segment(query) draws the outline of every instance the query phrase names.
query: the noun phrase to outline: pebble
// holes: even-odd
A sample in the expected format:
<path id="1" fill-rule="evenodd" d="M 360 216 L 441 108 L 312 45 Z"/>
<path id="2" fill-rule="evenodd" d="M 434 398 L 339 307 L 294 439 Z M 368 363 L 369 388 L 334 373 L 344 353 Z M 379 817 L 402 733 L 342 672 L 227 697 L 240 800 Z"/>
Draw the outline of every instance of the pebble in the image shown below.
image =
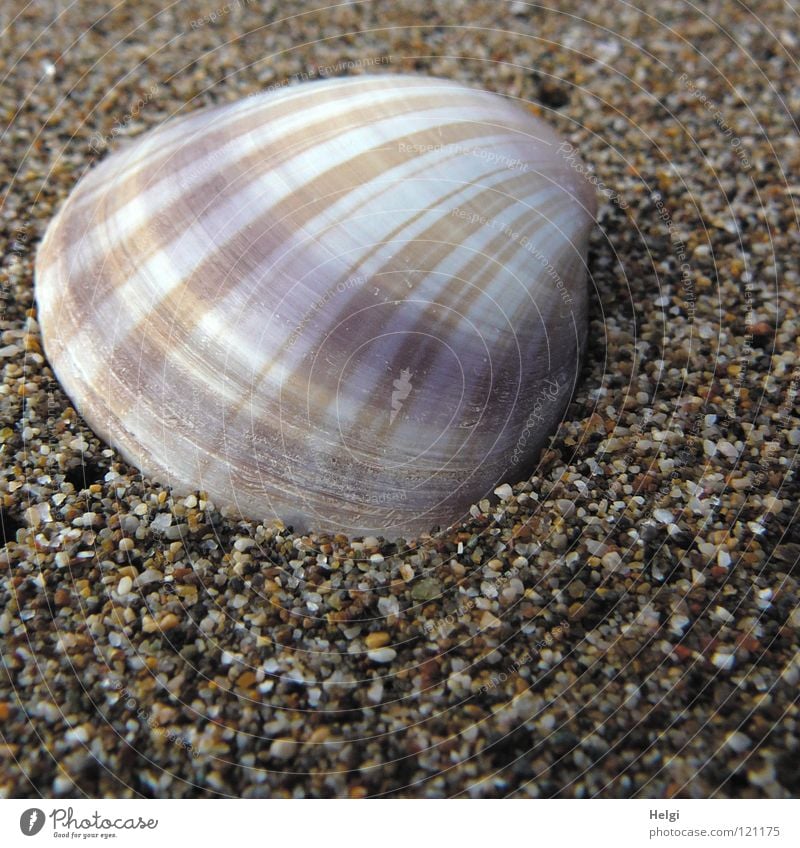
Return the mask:
<path id="1" fill-rule="evenodd" d="M 753 766 L 747 770 L 747 777 L 751 784 L 763 788 L 768 788 L 774 783 L 776 775 L 774 765 L 769 762 L 765 762 L 759 766 Z"/>
<path id="2" fill-rule="evenodd" d="M 367 653 L 367 657 L 374 662 L 383 664 L 391 662 L 396 658 L 397 652 L 393 649 L 389 647 L 380 647 L 373 650 L 369 650 Z"/>
<path id="3" fill-rule="evenodd" d="M 163 580 L 164 575 L 160 572 L 152 568 L 148 568 L 134 579 L 134 586 L 137 588 L 141 588 L 151 584 L 159 582 Z"/>
<path id="4" fill-rule="evenodd" d="M 575 509 L 575 501 L 562 498 L 556 500 L 556 505 L 560 512 L 565 518 L 571 515 Z"/>
<path id="5" fill-rule="evenodd" d="M 127 576 L 123 576 L 120 580 L 117 587 L 117 591 L 119 595 L 123 596 L 128 594 L 132 590 L 133 584 L 131 577 Z"/>
<path id="6" fill-rule="evenodd" d="M 395 596 L 379 598 L 378 605 L 379 612 L 384 616 L 397 615 L 399 612 L 399 601 Z"/>
<path id="7" fill-rule="evenodd" d="M 269 755 L 275 759 L 286 760 L 293 756 L 297 752 L 298 747 L 294 740 L 288 739 L 275 739 L 271 744 L 269 750 Z"/>
<path id="8" fill-rule="evenodd" d="M 33 505 L 25 510 L 25 515 L 27 523 L 31 526 L 37 528 L 44 524 L 52 522 L 52 517 L 49 503 L 44 502 Z"/>
<path id="9" fill-rule="evenodd" d="M 388 644 L 391 640 L 389 633 L 384 631 L 370 632 L 365 639 L 365 643 L 367 647 L 371 651 L 375 649 L 380 648 Z"/>
<path id="10" fill-rule="evenodd" d="M 411 596 L 414 601 L 424 601 L 431 600 L 437 597 L 441 594 L 441 585 L 438 580 L 428 577 L 420 580 L 413 585 L 411 591 Z"/>
<path id="11" fill-rule="evenodd" d="M 714 665 L 719 669 L 729 671 L 733 669 L 735 664 L 735 654 L 722 652 L 717 651 L 712 655 L 711 660 Z"/>
<path id="12" fill-rule="evenodd" d="M 603 542 L 589 538 L 585 540 L 585 545 L 589 554 L 600 557 L 604 556 L 608 550 L 608 545 Z"/>
<path id="13" fill-rule="evenodd" d="M 508 483 L 504 483 L 498 487 L 494 490 L 494 494 L 503 501 L 509 500 L 513 495 L 513 491 L 512 487 Z"/>
<path id="14" fill-rule="evenodd" d="M 151 523 L 151 529 L 157 532 L 163 532 L 173 523 L 173 517 L 171 513 L 158 513 L 153 519 Z"/>
<path id="15" fill-rule="evenodd" d="M 493 629 L 501 626 L 502 622 L 492 612 L 487 610 L 481 618 L 480 623 L 481 629 Z"/>
<path id="16" fill-rule="evenodd" d="M 733 731 L 726 736 L 726 745 L 736 753 L 742 753 L 752 747 L 752 741 L 747 735 L 740 731 Z"/>

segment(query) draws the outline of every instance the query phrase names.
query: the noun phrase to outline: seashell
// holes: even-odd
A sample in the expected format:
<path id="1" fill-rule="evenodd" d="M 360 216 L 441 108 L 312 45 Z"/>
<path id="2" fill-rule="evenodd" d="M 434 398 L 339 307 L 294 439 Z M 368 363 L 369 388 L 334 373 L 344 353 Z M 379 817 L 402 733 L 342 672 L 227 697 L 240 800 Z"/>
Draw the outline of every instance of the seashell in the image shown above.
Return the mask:
<path id="1" fill-rule="evenodd" d="M 90 426 L 129 462 L 179 493 L 203 489 L 215 504 L 261 520 L 279 517 L 298 529 L 409 536 L 454 523 L 504 480 L 515 482 L 530 472 L 543 442 L 556 427 L 574 387 L 585 342 L 587 300 L 584 259 L 595 212 L 595 195 L 551 128 L 518 103 L 449 81 L 415 76 L 379 75 L 321 81 L 273 91 L 169 121 L 114 153 L 83 177 L 49 227 L 36 259 L 36 295 L 47 355 L 62 385 Z"/>

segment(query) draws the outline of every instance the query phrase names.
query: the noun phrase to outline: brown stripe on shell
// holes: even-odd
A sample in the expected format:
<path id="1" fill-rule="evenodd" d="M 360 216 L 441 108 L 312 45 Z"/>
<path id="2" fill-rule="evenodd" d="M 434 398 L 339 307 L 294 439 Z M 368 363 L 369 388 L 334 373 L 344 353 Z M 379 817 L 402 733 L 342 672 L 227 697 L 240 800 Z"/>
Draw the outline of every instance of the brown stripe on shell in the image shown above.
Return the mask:
<path id="1" fill-rule="evenodd" d="M 181 220 L 184 209 L 205 208 L 209 198 L 228 190 L 236 180 L 230 180 L 214 189 L 220 178 L 215 172 L 210 179 L 157 214 L 154 219 L 167 229 L 176 228 L 170 238 L 154 234 L 150 224 L 142 226 L 129 239 L 136 248 L 136 254 L 125 256 L 126 262 L 113 273 L 109 273 L 102 259 L 81 271 L 97 281 L 92 296 L 105 298 L 112 295 L 118 281 L 127 279 L 135 267 L 166 247 L 180 235 L 176 222 Z M 332 128 L 327 120 L 301 128 L 287 137 L 280 137 L 280 148 L 269 147 L 267 156 L 264 149 L 256 151 L 241 161 L 250 164 L 247 168 L 237 162 L 239 172 L 236 178 L 253 182 L 262 174 L 275 169 L 323 142 L 331 142 L 344 133 L 358 128 L 361 122 L 375 120 L 375 108 L 364 107 L 347 113 L 348 123 Z M 65 209 L 65 221 L 73 220 L 74 226 L 63 231 L 60 249 L 69 253 L 90 236 L 92 230 L 133 199 L 140 191 L 157 188 L 158 182 L 141 184 L 132 178 L 115 187 L 115 191 L 100 194 L 90 213 L 90 223 L 83 217 L 89 210 Z M 399 114 L 411 114 L 433 103 L 429 93 L 421 93 L 399 110 Z M 412 136 L 425 138 L 431 131 L 424 130 L 396 140 L 397 147 L 401 143 L 413 144 Z M 184 154 L 190 162 L 195 157 L 190 145 L 173 150 L 169 156 Z M 457 140 L 464 141 L 486 135 L 484 127 L 474 127 L 472 136 L 466 133 Z M 274 217 L 273 209 L 254 225 L 260 227 Z M 80 205 L 81 192 L 76 192 L 66 203 Z M 448 105 L 469 106 L 469 97 L 463 97 Z M 315 136 L 311 132 L 314 127 L 321 127 L 321 135 Z M 396 117 L 398 112 L 387 111 L 384 117 Z M 412 158 L 414 154 L 408 154 L 399 164 Z M 167 180 L 171 173 L 168 169 L 162 176 Z M 229 247 L 234 250 L 242 248 L 234 244 Z M 250 129 L 261 128 L 260 123 Z M 203 278 L 196 271 L 195 278 Z"/>

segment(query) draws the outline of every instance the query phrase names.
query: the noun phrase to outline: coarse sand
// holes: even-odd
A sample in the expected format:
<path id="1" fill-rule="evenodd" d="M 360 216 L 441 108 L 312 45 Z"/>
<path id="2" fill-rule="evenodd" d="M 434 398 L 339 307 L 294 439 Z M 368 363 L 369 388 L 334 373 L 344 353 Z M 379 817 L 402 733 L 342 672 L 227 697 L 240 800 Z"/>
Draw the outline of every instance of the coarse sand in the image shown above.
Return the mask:
<path id="1" fill-rule="evenodd" d="M 0 365 L 2 542 L 0 553 L 0 796 L 201 797 L 794 797 L 800 792 L 798 708 L 800 674 L 796 455 L 800 441 L 799 261 L 800 85 L 797 11 L 781 1 L 641 4 L 615 2 L 357 2 L 317 9 L 307 2 L 21 3 L 4 6 L 0 58 L 2 79 Z M 529 480 L 510 480 L 459 529 L 407 545 L 403 541 L 296 535 L 269 517 L 262 523 L 223 516 L 199 493 L 181 499 L 136 473 L 87 428 L 57 384 L 45 359 L 32 295 L 35 249 L 51 217 L 88 166 L 173 115 L 322 75 L 424 71 L 521 99 L 553 124 L 589 165 L 601 205 L 590 254 L 592 308 L 586 372 L 559 429 Z"/>

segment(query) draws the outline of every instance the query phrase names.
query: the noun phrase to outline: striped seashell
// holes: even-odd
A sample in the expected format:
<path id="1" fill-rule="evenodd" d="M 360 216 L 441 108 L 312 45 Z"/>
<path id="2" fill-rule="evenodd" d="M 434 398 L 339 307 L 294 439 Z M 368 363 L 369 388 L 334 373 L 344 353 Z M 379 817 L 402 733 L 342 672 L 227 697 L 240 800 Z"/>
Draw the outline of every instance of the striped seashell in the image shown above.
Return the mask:
<path id="1" fill-rule="evenodd" d="M 47 355 L 63 386 L 91 427 L 130 463 L 179 492 L 204 489 L 215 503 L 259 520 L 278 516 L 296 528 L 407 536 L 454 523 L 501 481 L 529 474 L 541 445 L 557 425 L 576 382 L 586 331 L 585 256 L 596 207 L 592 189 L 558 150 L 560 140 L 549 127 L 517 103 L 448 81 L 415 76 L 379 75 L 321 81 L 273 91 L 169 121 L 109 157 L 82 178 L 49 228 L 37 256 L 37 301 Z"/>

